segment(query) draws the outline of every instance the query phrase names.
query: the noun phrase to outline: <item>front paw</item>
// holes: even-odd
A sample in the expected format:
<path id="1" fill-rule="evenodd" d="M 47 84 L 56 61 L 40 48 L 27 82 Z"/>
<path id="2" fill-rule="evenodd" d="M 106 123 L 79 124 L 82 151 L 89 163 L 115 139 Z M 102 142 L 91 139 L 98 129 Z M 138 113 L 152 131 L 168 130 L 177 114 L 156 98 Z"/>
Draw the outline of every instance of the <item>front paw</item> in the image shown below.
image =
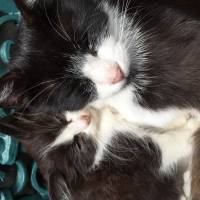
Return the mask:
<path id="1" fill-rule="evenodd" d="M 191 118 L 192 117 L 191 113 L 187 112 L 183 113 L 182 113 L 179 115 L 177 117 L 174 121 L 169 124 L 168 124 L 166 128 L 169 129 L 176 129 L 184 127 Z"/>

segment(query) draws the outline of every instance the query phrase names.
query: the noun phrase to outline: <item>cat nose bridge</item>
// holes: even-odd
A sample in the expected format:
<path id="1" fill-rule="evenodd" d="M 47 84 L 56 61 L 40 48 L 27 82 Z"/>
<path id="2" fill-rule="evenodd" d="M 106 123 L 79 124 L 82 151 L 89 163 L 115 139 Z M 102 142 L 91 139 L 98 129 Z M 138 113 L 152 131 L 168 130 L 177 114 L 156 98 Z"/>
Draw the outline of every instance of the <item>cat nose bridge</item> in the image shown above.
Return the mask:
<path id="1" fill-rule="evenodd" d="M 115 84 L 122 81 L 125 77 L 125 73 L 123 72 L 122 68 L 118 62 L 97 57 L 88 57 L 88 59 L 83 69 L 84 74 L 91 79 L 95 83 L 111 85 Z"/>

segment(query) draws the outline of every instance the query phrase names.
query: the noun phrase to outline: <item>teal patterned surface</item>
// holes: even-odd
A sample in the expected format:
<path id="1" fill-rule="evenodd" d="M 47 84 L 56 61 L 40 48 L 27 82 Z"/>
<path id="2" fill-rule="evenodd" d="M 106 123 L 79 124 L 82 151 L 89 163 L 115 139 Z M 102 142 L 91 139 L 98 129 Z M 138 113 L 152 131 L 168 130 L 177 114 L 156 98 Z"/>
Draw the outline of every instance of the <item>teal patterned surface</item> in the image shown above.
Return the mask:
<path id="1" fill-rule="evenodd" d="M 18 12 L 17 8 L 12 0 L 0 0 L 0 10 L 6 13 L 9 13 Z"/>
<path id="2" fill-rule="evenodd" d="M 4 133 L 0 133 L 0 200 L 48 200 L 48 193 L 41 181 L 38 174 L 38 170 L 37 166 L 25 152 L 18 142 L 14 139 L 9 136 L 5 135 Z M 15 44 L 10 38 L 1 40 L 1 27 L 8 23 L 13 23 L 17 25 L 20 19 L 20 14 L 12 0 L 0 0 L 0 63 L 0 76 L 3 76 L 8 71 L 5 64 L 8 64 L 11 57 L 10 52 L 11 47 Z M 8 113 L 0 107 L 0 117 L 5 117 Z"/>

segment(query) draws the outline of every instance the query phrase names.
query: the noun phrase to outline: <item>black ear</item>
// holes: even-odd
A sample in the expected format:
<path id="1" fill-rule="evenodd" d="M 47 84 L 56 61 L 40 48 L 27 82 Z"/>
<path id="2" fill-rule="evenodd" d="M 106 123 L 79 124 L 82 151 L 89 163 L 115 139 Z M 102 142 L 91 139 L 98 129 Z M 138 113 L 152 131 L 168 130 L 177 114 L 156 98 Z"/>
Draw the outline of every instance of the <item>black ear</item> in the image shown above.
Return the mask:
<path id="1" fill-rule="evenodd" d="M 71 197 L 69 189 L 66 183 L 65 177 L 64 176 L 60 171 L 56 170 L 55 170 L 51 173 L 50 174 L 48 180 L 48 185 L 49 195 L 51 200 L 58 200 L 67 199 L 71 199 Z"/>
<path id="2" fill-rule="evenodd" d="M 14 72 L 10 72 L 0 78 L 0 107 L 8 108 L 10 107 L 14 107 L 19 104 L 23 102 L 22 92 L 23 82 L 22 84 L 23 79 L 16 73 Z"/>
<path id="3" fill-rule="evenodd" d="M 38 3 L 38 1 L 42 1 L 40 0 L 15 0 L 15 2 L 17 6 L 25 20 L 32 21 L 34 14 L 34 10 L 35 10 Z"/>
<path id="4" fill-rule="evenodd" d="M 15 2 L 23 17 L 27 22 L 32 22 L 37 16 L 40 17 L 42 15 L 46 16 L 45 11 L 54 3 L 52 2 L 56 2 L 56 5 L 59 1 L 58 0 L 54 1 L 55 0 L 15 0 Z"/>

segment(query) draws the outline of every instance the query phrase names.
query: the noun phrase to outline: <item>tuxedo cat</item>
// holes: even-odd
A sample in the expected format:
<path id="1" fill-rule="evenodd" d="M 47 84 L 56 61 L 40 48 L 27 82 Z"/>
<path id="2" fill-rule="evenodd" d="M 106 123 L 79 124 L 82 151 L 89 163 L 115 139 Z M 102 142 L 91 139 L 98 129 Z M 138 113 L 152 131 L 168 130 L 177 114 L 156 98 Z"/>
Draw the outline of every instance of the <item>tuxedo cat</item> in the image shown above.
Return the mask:
<path id="1" fill-rule="evenodd" d="M 52 200 L 60 200 L 64 199 L 75 200 L 139 200 L 188 200 L 190 193 L 190 184 L 187 176 L 192 150 L 190 141 L 193 134 L 198 130 L 199 122 L 195 118 L 191 117 L 185 125 L 176 130 L 160 130 L 144 127 L 140 127 L 127 121 L 113 108 L 105 107 L 100 110 L 91 107 L 80 112 L 60 114 L 45 113 L 38 115 L 29 115 L 24 118 L 16 114 L 7 118 L 1 120 L 0 127 L 1 130 L 19 139 L 30 154 L 37 162 L 48 187 L 49 193 Z M 177 141 L 173 141 L 175 137 L 178 141 L 179 149 L 177 152 Z M 170 141 L 170 146 L 166 143 L 166 139 Z"/>
<path id="2" fill-rule="evenodd" d="M 46 1 L 32 0 L 15 0 L 23 16 L 17 40 L 13 50 L 14 54 L 9 67 L 11 72 L 1 79 L 1 95 L 0 102 L 2 106 L 20 105 L 26 110 L 33 108 L 34 112 L 48 110 L 60 111 L 67 110 L 77 110 L 81 109 L 91 102 L 106 102 L 117 108 L 126 117 L 144 124 L 159 126 L 174 118 L 179 110 L 185 108 L 199 108 L 199 54 L 199 1 L 146 0 L 142 1 L 132 0 L 115 1 L 109 0 L 50 0 Z M 133 111 L 137 116 L 132 117 Z"/>
<path id="3" fill-rule="evenodd" d="M 14 54 L 9 67 L 11 72 L 0 80 L 0 103 L 2 107 L 15 106 L 18 112 L 33 114 L 49 111 L 79 110 L 89 104 L 99 108 L 104 104 L 113 106 L 129 121 L 136 123 L 160 127 L 167 127 L 178 116 L 189 109 L 199 109 L 200 90 L 199 85 L 200 80 L 199 59 L 199 39 L 200 35 L 199 12 L 199 1 L 146 0 L 142 1 L 136 0 L 71 0 L 67 1 L 61 0 L 28 0 L 15 0 L 23 16 L 16 45 L 13 50 Z M 198 136 L 195 141 L 194 162 L 195 169 L 198 169 L 198 150 Z M 195 179 L 194 185 L 200 185 L 200 181 Z"/>

